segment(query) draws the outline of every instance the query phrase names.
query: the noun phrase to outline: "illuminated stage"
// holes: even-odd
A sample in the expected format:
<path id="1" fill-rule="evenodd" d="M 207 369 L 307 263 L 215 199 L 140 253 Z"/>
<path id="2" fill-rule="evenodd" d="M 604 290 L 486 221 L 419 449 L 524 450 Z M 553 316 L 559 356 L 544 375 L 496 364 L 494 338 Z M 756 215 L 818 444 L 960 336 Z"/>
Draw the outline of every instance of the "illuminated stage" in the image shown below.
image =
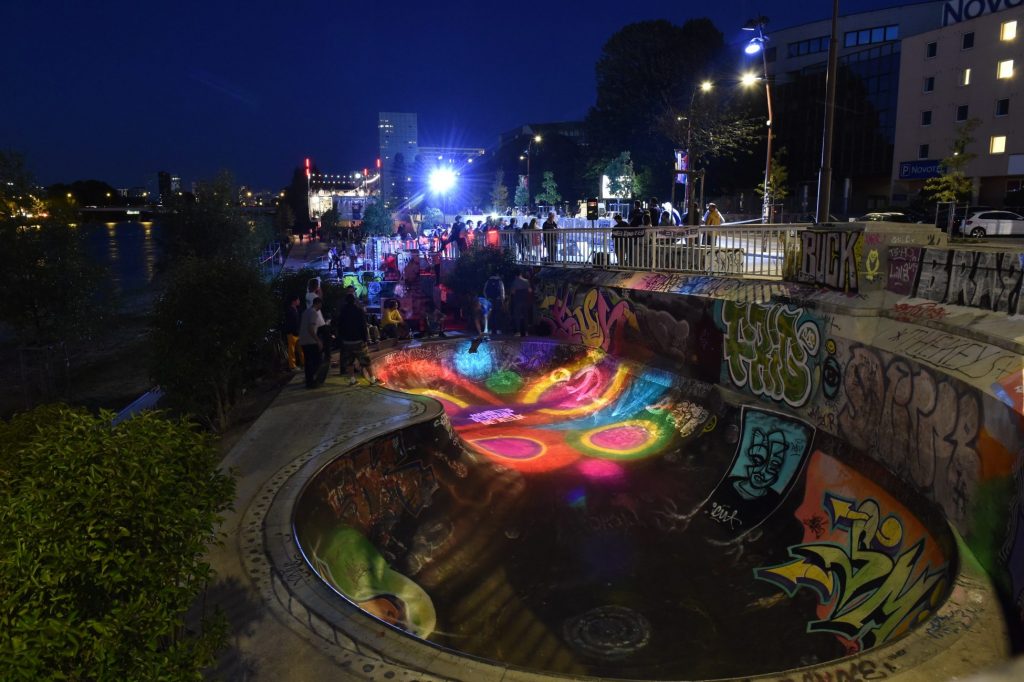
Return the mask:
<path id="1" fill-rule="evenodd" d="M 777 410 L 728 404 L 715 387 L 612 357 L 594 349 L 542 341 L 486 342 L 473 352 L 467 340 L 404 348 L 377 359 L 374 370 L 390 389 L 433 397 L 444 406 L 446 417 L 407 427 L 330 460 L 305 486 L 294 509 L 294 529 L 307 561 L 336 592 L 377 618 L 433 645 L 524 670 L 633 679 L 702 679 L 763 674 L 831 661 L 897 641 L 934 612 L 949 594 L 956 563 L 955 543 L 944 522 L 880 468 L 801 420 Z"/>

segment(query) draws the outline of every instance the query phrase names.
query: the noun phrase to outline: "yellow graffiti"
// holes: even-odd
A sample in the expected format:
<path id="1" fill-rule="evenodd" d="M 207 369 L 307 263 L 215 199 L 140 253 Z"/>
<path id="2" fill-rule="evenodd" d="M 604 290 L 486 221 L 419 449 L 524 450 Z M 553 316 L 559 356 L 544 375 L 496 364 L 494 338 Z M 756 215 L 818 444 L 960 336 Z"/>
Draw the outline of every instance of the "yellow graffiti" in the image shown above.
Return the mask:
<path id="1" fill-rule="evenodd" d="M 868 253 L 865 259 L 865 279 L 870 282 L 874 281 L 880 274 L 881 265 L 878 249 L 871 249 Z"/>
<path id="2" fill-rule="evenodd" d="M 563 298 L 548 295 L 543 298 L 540 307 L 548 312 L 548 319 L 553 325 L 554 334 L 591 348 L 600 348 L 607 351 L 617 351 L 626 326 L 638 331 L 637 317 L 626 300 L 619 300 L 614 306 L 610 306 L 606 295 L 595 288 L 589 290 L 583 298 L 582 304 L 571 309 L 569 303 L 573 296 L 567 292 Z"/>
<path id="3" fill-rule="evenodd" d="M 855 641 L 864 649 L 881 643 L 927 616 L 936 604 L 945 587 L 945 565 L 934 570 L 928 564 L 919 569 L 918 565 L 926 540 L 922 538 L 900 553 L 904 540 L 904 526 L 894 515 L 883 517 L 877 502 L 868 498 L 855 507 L 855 503 L 826 492 L 824 505 L 832 520 L 832 528 L 848 534 L 846 547 L 832 542 L 812 543 L 791 547 L 788 552 L 794 559 L 783 564 L 755 570 L 755 577 L 775 583 L 791 596 L 802 586 L 817 591 L 821 605 L 830 605 L 831 611 L 825 619 L 810 622 L 808 632 L 832 632 Z"/>

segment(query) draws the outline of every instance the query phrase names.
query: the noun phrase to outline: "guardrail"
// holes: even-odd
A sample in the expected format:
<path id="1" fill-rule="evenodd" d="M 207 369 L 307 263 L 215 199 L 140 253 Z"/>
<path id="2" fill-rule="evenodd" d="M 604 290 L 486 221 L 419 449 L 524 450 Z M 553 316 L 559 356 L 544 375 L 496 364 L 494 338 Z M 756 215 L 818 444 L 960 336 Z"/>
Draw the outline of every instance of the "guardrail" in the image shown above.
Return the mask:
<path id="1" fill-rule="evenodd" d="M 794 253 L 799 248 L 798 233 L 804 226 L 784 225 L 725 225 L 713 227 L 633 228 L 561 228 L 554 230 L 519 230 L 476 233 L 466 247 L 472 249 L 486 245 L 507 248 L 520 264 L 571 267 L 599 267 L 637 271 L 658 271 L 782 279 L 786 252 Z M 402 254 L 416 251 L 433 254 L 439 251 L 444 259 L 458 258 L 460 245 L 422 236 L 419 240 L 372 239 L 367 245 L 367 254 L 376 267 L 387 255 L 399 255 L 399 267 L 404 266 Z"/>

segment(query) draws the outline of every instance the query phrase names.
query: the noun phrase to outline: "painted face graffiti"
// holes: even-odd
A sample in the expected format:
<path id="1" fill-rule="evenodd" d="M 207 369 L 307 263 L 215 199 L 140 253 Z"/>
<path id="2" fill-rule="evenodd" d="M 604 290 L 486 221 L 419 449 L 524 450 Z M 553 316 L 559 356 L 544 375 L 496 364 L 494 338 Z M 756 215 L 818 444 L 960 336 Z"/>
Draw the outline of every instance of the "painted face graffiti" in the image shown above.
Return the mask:
<path id="1" fill-rule="evenodd" d="M 764 496 L 768 490 L 779 478 L 783 465 L 788 445 L 784 434 L 780 431 L 773 431 L 766 436 L 761 430 L 754 430 L 754 443 L 747 451 L 747 457 L 750 463 L 746 468 L 747 478 L 736 482 L 735 487 L 740 494 L 746 499 L 752 499 Z"/>

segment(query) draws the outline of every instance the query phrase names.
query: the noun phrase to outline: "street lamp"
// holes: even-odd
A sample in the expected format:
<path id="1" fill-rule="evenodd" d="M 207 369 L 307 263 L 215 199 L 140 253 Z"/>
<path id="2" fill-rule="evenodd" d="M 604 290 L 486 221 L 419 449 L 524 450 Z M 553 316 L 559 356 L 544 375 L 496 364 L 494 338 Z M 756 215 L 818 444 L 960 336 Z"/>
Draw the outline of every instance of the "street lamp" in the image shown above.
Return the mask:
<path id="1" fill-rule="evenodd" d="M 747 26 L 742 30 L 751 31 L 756 31 L 757 35 L 750 40 L 744 51 L 749 55 L 760 53 L 762 58 L 763 76 L 765 87 L 768 115 L 767 124 L 767 143 L 762 214 L 762 223 L 770 223 L 771 211 L 770 177 L 772 158 L 772 130 L 773 118 L 771 92 L 767 69 L 767 59 L 765 53 L 765 43 L 768 39 L 764 34 L 763 29 L 768 19 L 762 16 L 748 22 Z M 759 77 L 749 73 L 744 75 L 742 81 L 744 85 L 752 85 Z"/>
<path id="2" fill-rule="evenodd" d="M 692 130 L 692 112 L 695 99 L 698 92 L 707 93 L 713 89 L 713 83 L 709 80 L 705 80 L 693 89 L 689 103 L 686 116 L 677 117 L 677 122 L 685 119 L 687 123 L 686 140 L 686 155 L 689 160 L 687 166 L 686 171 L 692 170 L 694 157 L 691 150 Z M 684 187 L 684 206 L 688 216 L 688 222 L 695 225 L 696 211 L 692 210 L 691 202 L 692 198 L 692 185 L 694 174 L 686 175 L 686 183 Z M 674 194 L 675 183 L 674 181 L 672 186 Z"/>
<path id="3" fill-rule="evenodd" d="M 527 180 L 526 184 L 527 188 L 527 209 L 531 204 L 531 200 L 530 196 L 531 192 L 530 173 L 530 164 L 532 153 L 532 147 L 534 143 L 540 143 L 542 139 L 541 135 L 537 134 L 530 139 L 526 152 L 527 170 Z"/>

